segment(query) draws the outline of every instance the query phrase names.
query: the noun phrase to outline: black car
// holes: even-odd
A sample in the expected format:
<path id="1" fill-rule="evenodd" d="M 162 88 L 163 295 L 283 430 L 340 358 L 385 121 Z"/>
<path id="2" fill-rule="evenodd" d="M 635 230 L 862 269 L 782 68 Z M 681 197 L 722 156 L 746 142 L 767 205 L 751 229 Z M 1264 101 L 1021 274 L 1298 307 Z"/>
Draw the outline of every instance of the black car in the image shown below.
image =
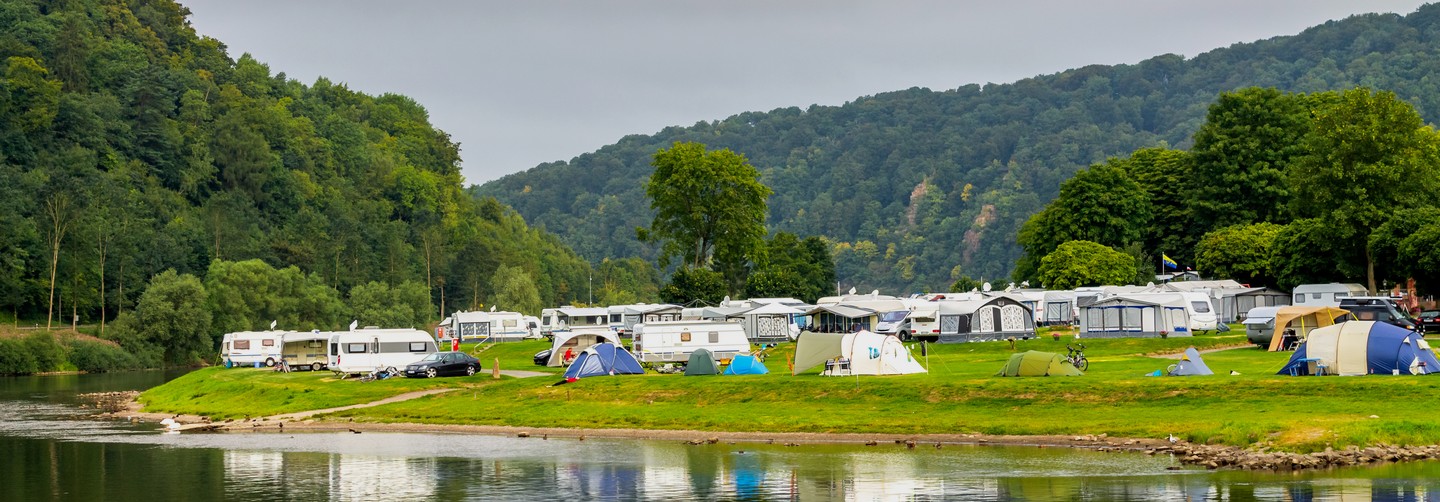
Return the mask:
<path id="1" fill-rule="evenodd" d="M 1440 310 L 1425 310 L 1419 314 L 1418 321 L 1425 333 L 1440 333 Z"/>
<path id="2" fill-rule="evenodd" d="M 1338 307 L 1347 311 L 1356 318 L 1363 321 L 1372 321 L 1388 323 L 1412 331 L 1421 331 L 1422 327 L 1417 320 L 1409 316 L 1405 309 L 1399 306 L 1395 299 L 1386 297 L 1350 297 L 1352 298 L 1342 298 Z"/>
<path id="3" fill-rule="evenodd" d="M 546 349 L 536 353 L 533 357 L 533 361 L 535 365 L 540 366 L 546 366 L 549 360 L 552 353 L 550 349 Z"/>
<path id="4" fill-rule="evenodd" d="M 480 360 L 464 352 L 439 352 L 430 354 L 421 360 L 406 366 L 403 372 L 406 377 L 415 378 L 423 377 L 430 378 L 443 375 L 473 375 L 481 369 Z"/>

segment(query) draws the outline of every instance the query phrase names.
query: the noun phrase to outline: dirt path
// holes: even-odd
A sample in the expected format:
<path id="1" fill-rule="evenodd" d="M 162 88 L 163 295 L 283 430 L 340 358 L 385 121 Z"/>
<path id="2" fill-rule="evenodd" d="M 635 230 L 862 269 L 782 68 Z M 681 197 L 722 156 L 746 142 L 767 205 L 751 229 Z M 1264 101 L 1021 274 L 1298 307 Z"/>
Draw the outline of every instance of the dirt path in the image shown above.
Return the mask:
<path id="1" fill-rule="evenodd" d="M 261 421 L 293 421 L 307 419 L 315 415 L 384 405 L 452 391 L 458 389 L 431 389 L 406 393 L 371 402 L 325 409 L 311 410 L 262 418 Z"/>
<path id="2" fill-rule="evenodd" d="M 1223 351 L 1245 348 L 1254 346 L 1253 344 L 1246 343 L 1242 344 L 1212 348 L 1197 351 L 1201 354 L 1205 354 Z M 1176 353 L 1168 354 L 1153 355 L 1150 357 L 1179 360 L 1184 355 L 1184 351 Z"/>

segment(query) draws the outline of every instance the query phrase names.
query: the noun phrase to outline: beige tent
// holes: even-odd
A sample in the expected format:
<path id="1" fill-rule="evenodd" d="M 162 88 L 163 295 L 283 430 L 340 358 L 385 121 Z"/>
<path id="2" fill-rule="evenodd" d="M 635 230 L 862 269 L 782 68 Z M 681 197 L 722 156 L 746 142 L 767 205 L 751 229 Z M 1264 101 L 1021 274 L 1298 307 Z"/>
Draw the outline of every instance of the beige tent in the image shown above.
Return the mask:
<path id="1" fill-rule="evenodd" d="M 838 334 L 804 332 L 798 337 L 792 375 L 823 364 L 828 360 L 844 358 L 849 366 L 849 373 L 856 375 L 882 375 L 924 373 L 926 369 L 913 359 L 910 353 L 897 338 L 866 331 Z"/>
<path id="2" fill-rule="evenodd" d="M 1335 325 L 1335 318 L 1349 314 L 1347 310 L 1334 307 L 1322 306 L 1287 306 L 1279 309 L 1275 314 L 1274 327 L 1268 351 L 1280 351 L 1283 346 L 1283 338 L 1282 333 L 1287 329 L 1293 328 L 1297 337 L 1301 341 L 1306 340 L 1311 330 L 1321 327 Z"/>

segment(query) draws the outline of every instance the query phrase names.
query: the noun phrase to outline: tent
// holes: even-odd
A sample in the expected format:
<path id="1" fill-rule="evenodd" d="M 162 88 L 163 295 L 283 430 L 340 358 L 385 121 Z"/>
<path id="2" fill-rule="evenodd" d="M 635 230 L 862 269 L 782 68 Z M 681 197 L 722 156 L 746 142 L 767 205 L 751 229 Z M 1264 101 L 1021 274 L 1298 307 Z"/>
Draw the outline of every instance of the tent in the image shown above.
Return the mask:
<path id="1" fill-rule="evenodd" d="M 1278 374 L 1308 374 L 1312 362 L 1326 374 L 1349 375 L 1382 374 L 1427 374 L 1440 371 L 1440 361 L 1420 334 L 1387 323 L 1370 321 L 1350 321 L 1312 330 L 1308 337 Z"/>
<path id="2" fill-rule="evenodd" d="M 1274 321 L 1275 330 L 1271 336 L 1268 351 L 1278 351 L 1285 349 L 1282 334 L 1285 329 L 1293 329 L 1299 340 L 1306 340 L 1310 332 L 1315 328 L 1335 325 L 1335 318 L 1349 314 L 1347 310 L 1326 306 L 1286 306 L 1276 311 Z"/>
<path id="3" fill-rule="evenodd" d="M 822 333 L 804 332 L 798 337 L 792 374 L 796 374 L 822 364 L 829 360 L 840 358 L 848 360 L 851 374 L 862 375 L 882 375 L 923 373 L 927 370 L 912 358 L 909 351 L 897 338 L 866 331 L 853 333 Z"/>
<path id="4" fill-rule="evenodd" d="M 546 366 L 557 367 L 564 365 L 564 355 L 567 349 L 572 351 L 573 356 L 577 358 L 587 348 L 593 345 L 604 342 L 619 344 L 619 339 L 616 334 L 605 327 L 589 327 L 555 332 L 549 357 Z"/>
<path id="5" fill-rule="evenodd" d="M 751 375 L 768 374 L 768 370 L 760 360 L 753 355 L 745 354 L 734 356 L 724 371 L 723 375 Z"/>
<path id="6" fill-rule="evenodd" d="M 1209 369 L 1201 358 L 1199 352 L 1193 347 L 1189 347 L 1184 353 L 1180 361 L 1170 367 L 1167 376 L 1183 376 L 1206 375 L 1213 375 L 1214 373 Z"/>
<path id="7" fill-rule="evenodd" d="M 704 348 L 699 348 L 691 353 L 685 368 L 684 375 L 689 376 L 714 375 L 719 374 L 718 365 L 710 351 Z"/>
<path id="8" fill-rule="evenodd" d="M 1032 351 L 1012 355 L 1000 372 L 995 376 L 1083 376 L 1082 372 L 1069 362 L 1065 357 L 1055 353 Z"/>
<path id="9" fill-rule="evenodd" d="M 1080 314 L 1079 321 L 1081 336 L 1087 338 L 1158 337 L 1163 333 L 1167 336 L 1191 336 L 1190 328 L 1189 304 L 1184 296 L 1178 293 L 1127 293 L 1120 295 L 1107 296 L 1079 308 Z"/>
<path id="10" fill-rule="evenodd" d="M 622 346 L 608 342 L 604 342 L 586 348 L 576 359 L 566 371 L 564 375 L 567 382 L 580 378 L 594 376 L 629 374 L 643 374 L 644 370 L 632 354 Z"/>

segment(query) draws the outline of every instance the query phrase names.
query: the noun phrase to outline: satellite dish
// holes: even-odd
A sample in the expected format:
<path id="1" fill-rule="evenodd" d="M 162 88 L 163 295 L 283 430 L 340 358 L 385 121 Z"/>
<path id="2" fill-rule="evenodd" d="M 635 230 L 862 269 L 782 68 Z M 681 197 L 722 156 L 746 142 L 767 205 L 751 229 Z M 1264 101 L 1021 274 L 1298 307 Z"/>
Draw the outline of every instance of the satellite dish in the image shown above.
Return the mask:
<path id="1" fill-rule="evenodd" d="M 721 304 L 722 307 L 726 307 L 730 306 L 731 299 L 728 295 L 723 297 Z"/>
<path id="2" fill-rule="evenodd" d="M 1027 279 L 1027 281 L 1022 281 L 1021 284 L 1022 287 L 1027 287 L 1027 289 L 1030 285 L 1030 284 Z"/>
<path id="3" fill-rule="evenodd" d="M 852 295 L 856 294 L 857 291 L 855 287 L 853 287 L 849 289 L 848 294 Z"/>
<path id="4" fill-rule="evenodd" d="M 992 290 L 992 284 L 988 282 L 984 282 L 981 289 L 985 292 L 988 292 Z"/>
<path id="5" fill-rule="evenodd" d="M 350 331 L 354 331 L 357 328 L 358 324 L 358 320 L 352 320 L 352 323 L 350 323 L 349 328 Z"/>
<path id="6" fill-rule="evenodd" d="M 490 307 L 490 312 L 495 312 L 496 310 L 496 306 L 494 305 L 492 305 L 491 309 Z"/>
<path id="7" fill-rule="evenodd" d="M 270 330 L 274 330 L 276 326 L 278 321 L 276 320 L 272 320 L 272 321 L 270 324 Z"/>
<path id="8" fill-rule="evenodd" d="M 878 297 L 880 293 L 878 289 L 871 291 L 870 295 L 872 298 L 877 297 Z"/>

